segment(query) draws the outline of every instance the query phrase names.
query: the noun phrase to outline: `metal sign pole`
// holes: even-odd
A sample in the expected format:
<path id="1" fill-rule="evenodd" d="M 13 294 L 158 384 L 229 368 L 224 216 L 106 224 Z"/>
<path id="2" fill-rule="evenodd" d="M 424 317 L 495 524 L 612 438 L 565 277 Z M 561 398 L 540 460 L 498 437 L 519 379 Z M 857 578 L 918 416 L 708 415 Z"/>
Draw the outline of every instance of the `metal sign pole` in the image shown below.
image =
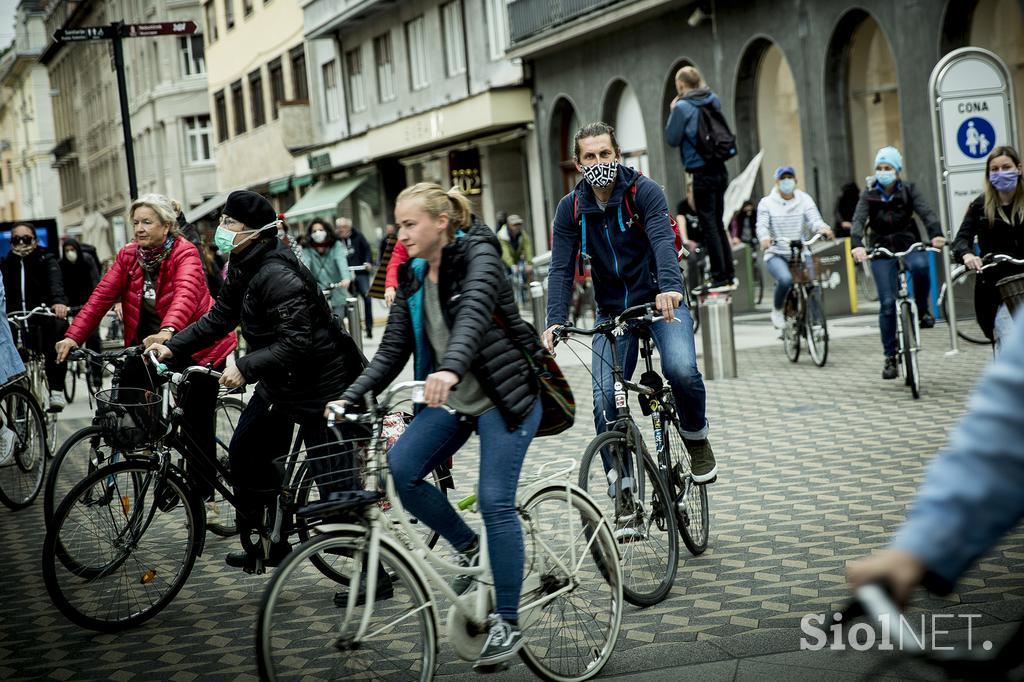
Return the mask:
<path id="1" fill-rule="evenodd" d="M 121 32 L 123 26 L 122 22 L 112 22 L 113 33 L 112 42 L 115 70 L 116 74 L 124 140 L 124 146 L 129 186 L 130 202 L 138 198 L 138 191 L 134 153 L 125 76 Z"/>

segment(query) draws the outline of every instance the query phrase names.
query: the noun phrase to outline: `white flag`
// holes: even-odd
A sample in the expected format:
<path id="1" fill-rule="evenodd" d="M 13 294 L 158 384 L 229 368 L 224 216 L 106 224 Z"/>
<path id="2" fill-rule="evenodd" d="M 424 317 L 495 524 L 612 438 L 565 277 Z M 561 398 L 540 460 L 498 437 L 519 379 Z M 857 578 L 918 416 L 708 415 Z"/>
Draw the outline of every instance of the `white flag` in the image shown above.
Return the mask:
<path id="1" fill-rule="evenodd" d="M 727 231 L 733 215 L 751 195 L 761 163 L 763 152 L 763 148 L 753 158 L 742 172 L 732 180 L 726 190 L 724 197 L 723 226 Z"/>

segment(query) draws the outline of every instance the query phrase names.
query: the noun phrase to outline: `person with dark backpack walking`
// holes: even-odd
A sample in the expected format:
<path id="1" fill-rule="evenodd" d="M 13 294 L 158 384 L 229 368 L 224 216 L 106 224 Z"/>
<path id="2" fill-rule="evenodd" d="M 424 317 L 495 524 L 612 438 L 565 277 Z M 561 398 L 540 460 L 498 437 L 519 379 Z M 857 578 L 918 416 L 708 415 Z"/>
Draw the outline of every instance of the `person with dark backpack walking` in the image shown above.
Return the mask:
<path id="1" fill-rule="evenodd" d="M 723 116 L 719 99 L 703 82 L 700 73 L 694 66 L 684 66 L 677 71 L 675 80 L 678 94 L 670 103 L 670 115 L 665 130 L 666 140 L 670 146 L 679 147 L 684 169 L 693 176 L 694 199 L 710 260 L 712 279 L 712 292 L 733 289 L 735 273 L 730 244 L 723 225 L 725 191 L 728 184 L 728 176 L 724 162 L 736 154 L 735 139 Z"/>

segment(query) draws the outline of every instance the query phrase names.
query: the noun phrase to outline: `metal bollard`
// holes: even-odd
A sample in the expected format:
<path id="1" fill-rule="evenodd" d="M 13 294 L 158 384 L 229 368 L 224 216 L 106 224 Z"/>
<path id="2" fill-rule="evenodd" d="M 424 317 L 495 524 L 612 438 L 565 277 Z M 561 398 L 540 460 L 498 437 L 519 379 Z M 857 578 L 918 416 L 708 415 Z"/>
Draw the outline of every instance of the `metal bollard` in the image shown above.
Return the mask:
<path id="1" fill-rule="evenodd" d="M 542 331 L 546 315 L 546 294 L 542 283 L 534 281 L 530 283 L 530 293 L 534 327 L 539 331 Z"/>
<path id="2" fill-rule="evenodd" d="M 361 350 L 363 349 L 363 341 L 360 312 L 358 303 L 359 299 L 355 297 L 348 297 L 346 300 L 346 317 L 348 329 L 350 335 L 356 343 L 357 347 Z"/>
<path id="3" fill-rule="evenodd" d="M 699 313 L 701 317 L 701 327 L 705 378 L 711 380 L 733 378 L 737 376 L 731 297 L 726 294 L 709 294 L 702 297 L 699 306 Z"/>

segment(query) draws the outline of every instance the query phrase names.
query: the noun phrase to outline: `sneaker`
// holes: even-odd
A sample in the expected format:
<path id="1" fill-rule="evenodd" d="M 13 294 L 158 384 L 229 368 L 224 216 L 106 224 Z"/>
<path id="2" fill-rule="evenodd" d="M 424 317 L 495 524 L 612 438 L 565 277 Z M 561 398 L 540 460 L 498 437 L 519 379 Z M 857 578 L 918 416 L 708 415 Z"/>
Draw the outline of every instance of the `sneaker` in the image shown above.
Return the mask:
<path id="1" fill-rule="evenodd" d="M 635 511 L 630 513 L 617 516 L 615 520 L 615 528 L 612 535 L 619 544 L 626 544 L 646 539 L 643 520 Z"/>
<path id="2" fill-rule="evenodd" d="M 784 314 L 781 309 L 773 309 L 771 312 L 771 321 L 775 329 L 780 330 L 784 329 L 786 323 Z"/>
<path id="3" fill-rule="evenodd" d="M 49 398 L 49 403 L 48 412 L 62 412 L 66 406 L 66 400 L 62 391 L 50 391 Z"/>
<path id="4" fill-rule="evenodd" d="M 393 581 L 388 573 L 382 572 L 378 574 L 377 584 L 374 597 L 375 601 L 381 601 L 393 598 L 394 592 Z M 333 600 L 334 605 L 339 608 L 347 608 L 349 596 L 350 593 L 348 589 L 344 589 L 335 593 Z M 361 574 L 357 597 L 355 606 L 363 606 L 366 602 L 366 587 L 365 574 Z"/>
<path id="5" fill-rule="evenodd" d="M 478 564 L 480 547 L 479 540 L 474 540 L 471 546 L 456 556 L 456 562 L 463 567 L 470 567 Z M 474 580 L 474 576 L 470 575 L 457 575 L 451 581 L 449 585 L 457 595 L 461 595 L 468 591 Z"/>
<path id="6" fill-rule="evenodd" d="M 706 438 L 701 440 L 693 440 L 683 439 L 691 459 L 691 475 L 695 484 L 712 482 L 717 476 L 717 464 L 710 442 Z"/>
<path id="7" fill-rule="evenodd" d="M 499 616 L 492 614 L 491 619 L 491 626 L 486 641 L 474 666 L 477 670 L 502 663 L 516 656 L 523 645 L 522 634 L 517 624 L 508 623 Z"/>
<path id="8" fill-rule="evenodd" d="M 929 312 L 925 312 L 921 314 L 919 324 L 921 329 L 930 329 L 935 327 L 935 319 L 933 315 Z"/>
<path id="9" fill-rule="evenodd" d="M 882 379 L 889 380 L 896 379 L 898 375 L 898 366 L 897 359 L 894 355 L 893 357 L 886 357 L 882 375 Z"/>
<path id="10" fill-rule="evenodd" d="M 713 281 L 708 289 L 709 292 L 714 293 L 719 293 L 733 291 L 737 288 L 737 283 L 735 279 L 726 279 L 724 280 L 719 280 Z"/>
<path id="11" fill-rule="evenodd" d="M 10 428 L 5 425 L 0 427 L 0 466 L 4 466 L 11 461 L 14 451 L 16 435 Z"/>
<path id="12" fill-rule="evenodd" d="M 263 561 L 263 567 L 278 567 L 291 552 L 291 546 L 288 542 L 284 541 L 279 543 L 271 545 L 269 557 Z M 251 556 L 244 550 L 228 553 L 225 557 L 225 563 L 234 568 L 246 568 L 251 565 L 255 565 L 255 557 Z"/>

